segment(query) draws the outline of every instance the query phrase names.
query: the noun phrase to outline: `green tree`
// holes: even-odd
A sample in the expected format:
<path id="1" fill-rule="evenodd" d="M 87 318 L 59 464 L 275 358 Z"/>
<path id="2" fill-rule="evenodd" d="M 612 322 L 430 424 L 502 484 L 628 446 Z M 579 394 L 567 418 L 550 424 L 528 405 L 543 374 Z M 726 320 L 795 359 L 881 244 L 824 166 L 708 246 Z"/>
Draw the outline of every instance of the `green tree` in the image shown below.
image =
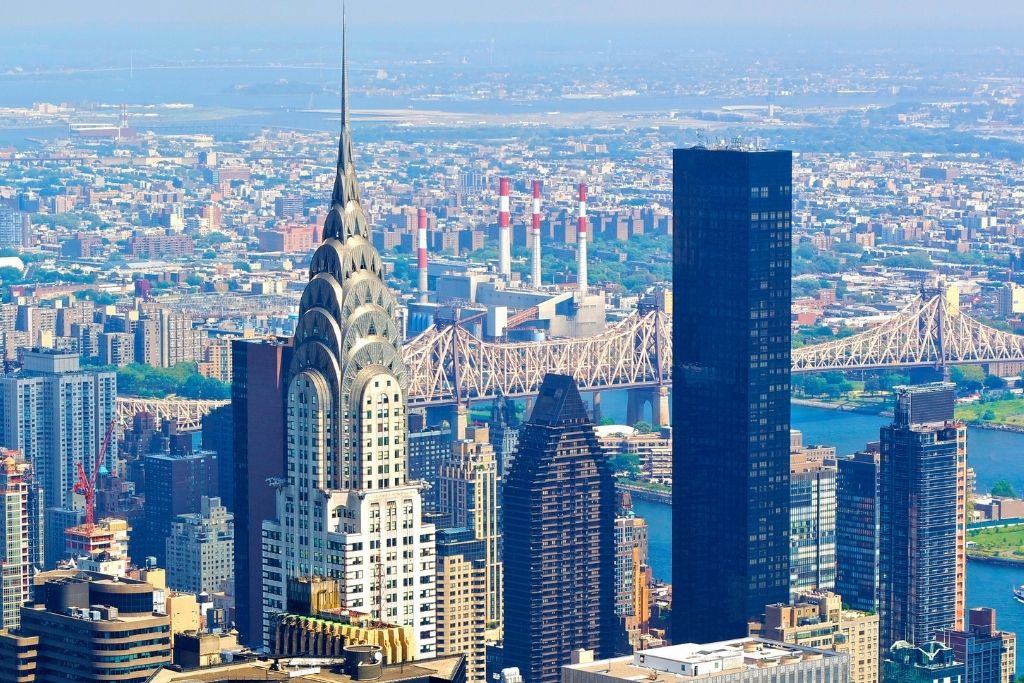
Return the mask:
<path id="1" fill-rule="evenodd" d="M 950 378 L 961 390 L 973 392 L 978 391 L 982 388 L 987 374 L 979 367 L 975 366 L 958 366 L 952 368 L 950 372 Z"/>
<path id="2" fill-rule="evenodd" d="M 636 478 L 641 473 L 640 460 L 639 455 L 626 453 L 619 453 L 609 457 L 608 461 L 614 473 L 619 474 L 623 473 L 630 478 Z"/>
<path id="3" fill-rule="evenodd" d="M 645 421 L 639 421 L 633 425 L 634 429 L 639 433 L 650 433 L 654 431 L 653 426 L 649 423 Z"/>
<path id="4" fill-rule="evenodd" d="M 22 273 L 18 268 L 11 266 L 0 268 L 0 284 L 16 284 L 22 282 Z"/>
<path id="5" fill-rule="evenodd" d="M 990 375 L 986 376 L 983 384 L 986 389 L 1002 389 L 1006 387 L 1007 383 L 1003 378 L 996 375 Z"/>
<path id="6" fill-rule="evenodd" d="M 1001 497 L 1016 498 L 1016 493 L 1014 487 L 1011 482 L 1005 479 L 1003 479 L 994 483 L 991 490 L 991 495 Z"/>
<path id="7" fill-rule="evenodd" d="M 826 393 L 826 388 L 828 385 L 823 378 L 816 376 L 810 376 L 805 382 L 804 388 L 807 395 L 812 396 L 819 396 Z"/>

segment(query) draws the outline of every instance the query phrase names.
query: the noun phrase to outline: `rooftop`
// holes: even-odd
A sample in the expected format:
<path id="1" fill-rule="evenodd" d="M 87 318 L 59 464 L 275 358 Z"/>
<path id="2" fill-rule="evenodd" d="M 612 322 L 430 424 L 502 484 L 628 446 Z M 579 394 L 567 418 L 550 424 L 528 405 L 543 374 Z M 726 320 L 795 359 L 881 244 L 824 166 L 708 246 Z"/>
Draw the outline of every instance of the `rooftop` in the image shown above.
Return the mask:
<path id="1" fill-rule="evenodd" d="M 357 680 L 341 672 L 342 659 L 324 659 L 296 658 L 277 660 L 260 660 L 227 664 L 180 672 L 164 669 L 157 671 L 146 683 L 189 683 L 246 681 L 251 680 L 289 680 L 328 683 L 348 683 Z M 395 683 L 432 677 L 452 681 L 464 659 L 464 654 L 418 661 L 385 666 L 381 676 L 373 679 L 373 683 Z"/>
<path id="2" fill-rule="evenodd" d="M 803 662 L 843 656 L 839 653 L 794 645 L 757 638 L 744 638 L 707 644 L 687 643 L 639 651 L 630 656 L 566 666 L 566 668 L 601 673 L 612 678 L 634 681 L 652 680 L 671 681 L 685 681 L 753 669 L 792 665 Z"/>

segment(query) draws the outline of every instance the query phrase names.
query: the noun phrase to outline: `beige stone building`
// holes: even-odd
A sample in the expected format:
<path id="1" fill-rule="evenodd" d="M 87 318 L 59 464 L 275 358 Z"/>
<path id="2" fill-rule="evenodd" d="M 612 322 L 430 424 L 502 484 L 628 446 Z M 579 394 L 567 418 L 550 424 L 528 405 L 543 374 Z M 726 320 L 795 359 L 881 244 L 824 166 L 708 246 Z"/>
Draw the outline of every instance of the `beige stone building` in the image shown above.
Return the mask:
<path id="1" fill-rule="evenodd" d="M 792 605 L 777 604 L 765 606 L 765 623 L 755 623 L 750 626 L 750 634 L 785 643 L 848 653 L 850 665 L 850 680 L 854 683 L 878 683 L 880 667 L 879 656 L 879 615 L 842 608 L 842 597 L 832 592 L 816 591 L 798 594 Z"/>

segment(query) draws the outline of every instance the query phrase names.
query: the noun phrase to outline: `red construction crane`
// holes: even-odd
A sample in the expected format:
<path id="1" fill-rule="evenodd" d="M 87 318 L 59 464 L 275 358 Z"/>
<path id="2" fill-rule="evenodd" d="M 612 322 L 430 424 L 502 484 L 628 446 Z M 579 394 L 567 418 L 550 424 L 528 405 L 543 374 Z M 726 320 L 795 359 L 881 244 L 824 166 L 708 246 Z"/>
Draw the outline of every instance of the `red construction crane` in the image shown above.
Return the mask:
<path id="1" fill-rule="evenodd" d="M 87 477 L 82 461 L 77 462 L 77 479 L 73 488 L 74 492 L 85 496 L 85 525 L 91 528 L 94 524 L 95 518 L 95 496 L 98 474 L 110 443 L 116 423 L 116 418 L 108 424 L 101 448 L 98 453 L 93 469 L 91 478 Z"/>

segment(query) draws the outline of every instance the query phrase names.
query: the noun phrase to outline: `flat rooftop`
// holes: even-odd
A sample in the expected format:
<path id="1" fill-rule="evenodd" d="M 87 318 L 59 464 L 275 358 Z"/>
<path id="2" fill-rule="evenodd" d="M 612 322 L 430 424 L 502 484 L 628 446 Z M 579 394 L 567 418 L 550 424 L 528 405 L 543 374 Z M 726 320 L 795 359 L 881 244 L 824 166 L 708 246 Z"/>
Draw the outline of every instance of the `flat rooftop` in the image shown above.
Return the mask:
<path id="1" fill-rule="evenodd" d="M 633 655 L 566 666 L 567 669 L 596 673 L 608 678 L 636 681 L 651 680 L 652 672 L 657 672 L 659 681 L 687 681 L 738 672 L 751 669 L 770 668 L 842 656 L 838 653 L 757 638 L 744 638 L 705 644 L 687 643 L 639 651 Z"/>
<path id="2" fill-rule="evenodd" d="M 337 670 L 344 660 L 336 659 L 282 658 L 279 668 L 274 668 L 271 660 L 259 660 L 220 665 L 180 672 L 161 668 L 146 683 L 205 683 L 259 680 L 282 680 L 305 681 L 316 683 L 351 683 L 354 679 Z M 372 679 L 372 683 L 399 683 L 403 681 L 433 677 L 451 681 L 464 659 L 464 655 L 454 655 L 385 666 L 381 677 Z"/>

